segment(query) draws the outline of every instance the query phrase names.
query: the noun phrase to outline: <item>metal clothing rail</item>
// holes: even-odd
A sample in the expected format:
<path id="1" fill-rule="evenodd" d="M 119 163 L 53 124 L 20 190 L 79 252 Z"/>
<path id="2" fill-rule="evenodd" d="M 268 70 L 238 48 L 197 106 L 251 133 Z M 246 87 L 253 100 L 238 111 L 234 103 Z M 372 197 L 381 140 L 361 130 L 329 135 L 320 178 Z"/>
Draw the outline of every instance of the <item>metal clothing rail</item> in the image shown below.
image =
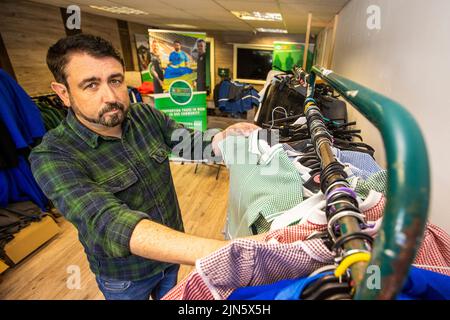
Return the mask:
<path id="1" fill-rule="evenodd" d="M 401 105 L 386 97 L 324 68 L 314 66 L 309 76 L 308 87 L 308 97 L 313 97 L 315 84 L 317 75 L 338 92 L 375 126 L 380 131 L 386 152 L 387 169 L 388 173 L 387 199 L 382 226 L 373 247 L 371 259 L 368 265 L 379 267 L 367 269 L 362 280 L 356 288 L 355 299 L 393 299 L 401 289 L 411 264 L 422 239 L 426 223 L 429 203 L 430 189 L 429 162 L 424 139 L 416 122 L 409 112 L 404 109 Z M 373 279 L 380 275 L 379 287 Z"/>

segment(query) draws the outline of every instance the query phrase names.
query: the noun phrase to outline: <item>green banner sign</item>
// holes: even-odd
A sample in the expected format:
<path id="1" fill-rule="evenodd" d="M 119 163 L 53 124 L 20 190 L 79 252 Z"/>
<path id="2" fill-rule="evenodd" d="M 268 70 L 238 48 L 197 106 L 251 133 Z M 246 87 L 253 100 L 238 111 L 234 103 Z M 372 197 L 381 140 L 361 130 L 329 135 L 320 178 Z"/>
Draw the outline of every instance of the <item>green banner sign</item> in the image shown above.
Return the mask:
<path id="1" fill-rule="evenodd" d="M 278 70 L 291 71 L 294 65 L 302 67 L 303 65 L 303 61 L 305 45 L 300 43 L 280 42 L 274 41 L 273 60 L 273 64 L 272 62 L 273 69 Z M 310 44 L 308 52 L 308 56 L 307 60 L 306 69 L 308 73 L 312 66 L 313 62 L 313 55 L 314 45 Z"/>
<path id="2" fill-rule="evenodd" d="M 187 127 L 203 131 L 207 130 L 207 110 L 205 86 L 206 68 L 205 69 L 206 58 L 206 50 L 205 33 L 151 29 L 149 31 L 149 39 L 151 58 L 149 69 L 151 74 L 155 92 L 154 96 L 155 108 L 164 112 L 173 119 L 183 124 Z"/>

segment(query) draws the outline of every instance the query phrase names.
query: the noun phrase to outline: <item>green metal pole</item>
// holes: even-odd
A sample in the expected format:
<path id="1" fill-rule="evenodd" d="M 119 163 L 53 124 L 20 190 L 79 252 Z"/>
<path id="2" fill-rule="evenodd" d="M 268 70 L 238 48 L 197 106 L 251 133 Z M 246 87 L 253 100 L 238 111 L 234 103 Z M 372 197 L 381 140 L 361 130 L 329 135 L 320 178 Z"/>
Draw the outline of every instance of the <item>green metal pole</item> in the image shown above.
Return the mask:
<path id="1" fill-rule="evenodd" d="M 372 256 L 369 266 L 376 266 L 367 270 L 365 278 L 357 288 L 355 299 L 393 299 L 401 289 L 422 238 L 426 223 L 429 203 L 430 189 L 429 162 L 424 139 L 416 122 L 409 112 L 399 104 L 388 98 L 324 68 L 314 66 L 311 72 L 320 77 L 335 89 L 373 124 L 381 133 L 386 153 L 388 176 L 387 201 L 382 226 L 374 245 Z M 382 279 L 377 279 L 378 271 Z"/>

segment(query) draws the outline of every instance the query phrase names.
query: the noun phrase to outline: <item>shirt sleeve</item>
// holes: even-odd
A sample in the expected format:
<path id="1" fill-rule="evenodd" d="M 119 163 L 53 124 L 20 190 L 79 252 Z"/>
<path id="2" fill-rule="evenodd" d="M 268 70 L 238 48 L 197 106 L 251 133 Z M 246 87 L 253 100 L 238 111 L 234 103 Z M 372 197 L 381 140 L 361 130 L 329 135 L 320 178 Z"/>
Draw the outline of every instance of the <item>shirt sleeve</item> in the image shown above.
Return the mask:
<path id="1" fill-rule="evenodd" d="M 81 166 L 74 159 L 55 151 L 33 151 L 30 156 L 31 168 L 37 182 L 47 197 L 53 201 L 55 205 L 66 218 L 75 225 L 82 238 L 94 246 L 100 245 L 107 256 L 113 258 L 130 256 L 130 241 L 133 230 L 139 221 L 148 217 L 147 213 L 131 210 L 111 193 L 89 178 Z"/>

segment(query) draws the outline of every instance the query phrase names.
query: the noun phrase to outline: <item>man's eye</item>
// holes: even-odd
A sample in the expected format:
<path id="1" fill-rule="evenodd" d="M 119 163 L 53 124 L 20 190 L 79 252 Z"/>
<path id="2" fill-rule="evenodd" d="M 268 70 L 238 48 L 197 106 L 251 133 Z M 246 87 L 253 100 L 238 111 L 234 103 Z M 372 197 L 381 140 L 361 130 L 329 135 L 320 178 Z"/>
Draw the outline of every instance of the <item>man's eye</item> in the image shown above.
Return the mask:
<path id="1" fill-rule="evenodd" d="M 112 81 L 111 79 L 111 83 L 114 85 L 119 85 L 123 82 L 122 81 L 117 79 L 113 79 Z"/>
<path id="2" fill-rule="evenodd" d="M 98 86 L 97 85 L 96 83 L 91 83 L 89 84 L 84 88 L 89 89 L 94 89 Z"/>

